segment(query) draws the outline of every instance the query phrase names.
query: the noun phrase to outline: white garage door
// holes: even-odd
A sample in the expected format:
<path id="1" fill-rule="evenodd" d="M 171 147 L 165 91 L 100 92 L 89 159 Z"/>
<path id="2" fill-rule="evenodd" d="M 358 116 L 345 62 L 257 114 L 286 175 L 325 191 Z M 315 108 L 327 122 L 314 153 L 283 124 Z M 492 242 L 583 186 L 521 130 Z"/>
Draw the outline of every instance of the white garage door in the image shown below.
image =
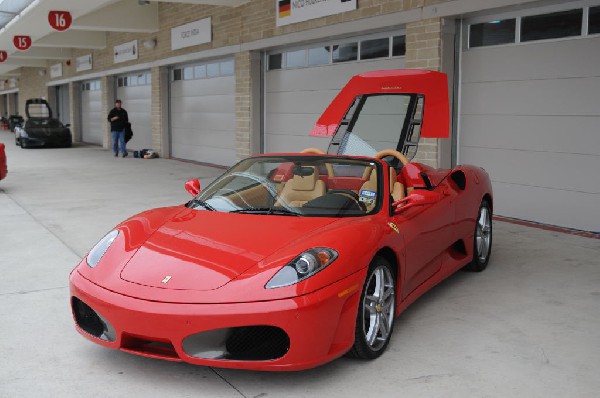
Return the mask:
<path id="1" fill-rule="evenodd" d="M 489 23 L 471 21 L 471 48 L 463 52 L 458 158 L 459 162 L 479 165 L 487 169 L 492 179 L 495 198 L 495 214 L 578 229 L 600 231 L 600 129 L 600 36 L 588 36 L 581 22 L 585 9 L 578 12 L 571 11 L 540 14 L 533 11 L 513 19 L 488 18 Z M 553 39 L 547 35 L 572 36 L 567 39 L 538 41 L 538 39 Z M 570 35 L 565 28 L 565 20 L 576 24 Z M 520 39 L 510 32 L 520 25 Z M 600 16 L 596 28 L 600 32 Z M 590 19 L 590 33 L 593 26 Z"/>
<path id="2" fill-rule="evenodd" d="M 171 155 L 176 158 L 185 159 L 212 164 L 229 166 L 236 162 L 235 120 L 235 89 L 234 66 L 233 59 L 219 62 L 203 63 L 174 68 L 171 75 L 170 108 L 171 142 Z"/>
<path id="3" fill-rule="evenodd" d="M 105 116 L 102 112 L 102 96 L 100 80 L 82 82 L 81 103 L 81 138 L 83 142 L 102 145 L 105 132 L 103 130 L 103 120 Z"/>
<path id="4" fill-rule="evenodd" d="M 131 123 L 134 134 L 127 147 L 133 149 L 153 149 L 152 138 L 151 96 L 151 76 L 150 72 L 140 72 L 117 77 L 117 98 L 122 100 L 122 106 L 128 113 L 129 120 Z"/>
<path id="5" fill-rule="evenodd" d="M 268 57 L 269 69 L 266 73 L 266 88 L 264 142 L 265 152 L 276 152 L 297 151 L 310 147 L 316 147 L 326 151 L 331 137 L 312 137 L 308 135 L 318 118 L 340 90 L 352 76 L 368 71 L 388 69 L 399 69 L 404 67 L 405 41 L 403 35 L 397 33 L 372 36 L 366 38 L 345 40 L 339 43 L 329 43 L 273 52 Z"/>

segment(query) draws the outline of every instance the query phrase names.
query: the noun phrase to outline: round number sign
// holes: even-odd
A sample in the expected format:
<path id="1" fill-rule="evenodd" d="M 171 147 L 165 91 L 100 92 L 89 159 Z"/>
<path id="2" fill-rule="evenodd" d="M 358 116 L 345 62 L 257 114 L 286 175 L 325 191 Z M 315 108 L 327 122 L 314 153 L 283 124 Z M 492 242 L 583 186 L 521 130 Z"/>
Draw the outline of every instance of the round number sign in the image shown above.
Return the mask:
<path id="1" fill-rule="evenodd" d="M 13 43 L 18 50 L 25 50 L 29 49 L 32 43 L 31 37 L 29 36 L 14 36 L 13 41 Z"/>
<path id="2" fill-rule="evenodd" d="M 49 25 L 54 29 L 60 31 L 65 31 L 71 26 L 72 20 L 71 14 L 67 11 L 50 11 L 48 15 Z"/>

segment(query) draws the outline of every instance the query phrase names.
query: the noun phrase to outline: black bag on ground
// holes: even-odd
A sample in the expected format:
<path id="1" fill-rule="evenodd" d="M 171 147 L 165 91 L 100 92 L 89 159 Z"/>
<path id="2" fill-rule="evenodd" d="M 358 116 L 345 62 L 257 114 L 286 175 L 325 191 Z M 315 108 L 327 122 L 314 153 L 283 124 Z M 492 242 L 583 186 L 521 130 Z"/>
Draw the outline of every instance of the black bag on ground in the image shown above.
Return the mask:
<path id="1" fill-rule="evenodd" d="M 126 125 L 125 130 L 125 141 L 126 143 L 130 141 L 133 135 L 133 132 L 131 128 L 131 123 L 128 122 Z"/>

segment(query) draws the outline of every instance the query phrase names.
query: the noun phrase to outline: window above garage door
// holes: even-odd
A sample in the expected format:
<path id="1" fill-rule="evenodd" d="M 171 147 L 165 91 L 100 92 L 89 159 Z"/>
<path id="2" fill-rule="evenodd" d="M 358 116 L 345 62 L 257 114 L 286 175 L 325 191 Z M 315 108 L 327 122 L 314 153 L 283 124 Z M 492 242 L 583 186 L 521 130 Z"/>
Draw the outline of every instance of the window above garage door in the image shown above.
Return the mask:
<path id="1" fill-rule="evenodd" d="M 495 15 L 493 19 L 486 17 L 474 18 L 468 21 L 467 40 L 469 48 L 526 43 L 536 41 L 575 38 L 583 38 L 600 33 L 600 5 L 592 4 L 588 6 L 581 6 L 581 2 L 536 9 L 530 9 L 525 11 Z"/>
<path id="2" fill-rule="evenodd" d="M 268 70 L 276 70 L 312 67 L 347 62 L 378 59 L 387 59 L 404 56 L 406 51 L 405 38 L 404 34 L 395 34 L 375 35 L 366 37 L 340 40 L 327 43 L 312 44 L 302 47 L 296 47 L 284 50 L 276 50 L 269 53 L 268 58 Z"/>

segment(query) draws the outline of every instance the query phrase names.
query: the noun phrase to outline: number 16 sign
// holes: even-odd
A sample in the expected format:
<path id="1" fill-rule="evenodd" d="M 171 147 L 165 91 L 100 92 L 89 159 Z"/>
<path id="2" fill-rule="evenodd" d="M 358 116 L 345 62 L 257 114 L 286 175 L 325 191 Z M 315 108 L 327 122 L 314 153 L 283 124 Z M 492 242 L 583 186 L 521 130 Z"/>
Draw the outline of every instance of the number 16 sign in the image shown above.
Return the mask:
<path id="1" fill-rule="evenodd" d="M 72 22 L 72 18 L 71 14 L 67 11 L 50 11 L 48 15 L 48 19 L 50 26 L 54 29 L 58 31 L 65 31 L 70 27 Z"/>

